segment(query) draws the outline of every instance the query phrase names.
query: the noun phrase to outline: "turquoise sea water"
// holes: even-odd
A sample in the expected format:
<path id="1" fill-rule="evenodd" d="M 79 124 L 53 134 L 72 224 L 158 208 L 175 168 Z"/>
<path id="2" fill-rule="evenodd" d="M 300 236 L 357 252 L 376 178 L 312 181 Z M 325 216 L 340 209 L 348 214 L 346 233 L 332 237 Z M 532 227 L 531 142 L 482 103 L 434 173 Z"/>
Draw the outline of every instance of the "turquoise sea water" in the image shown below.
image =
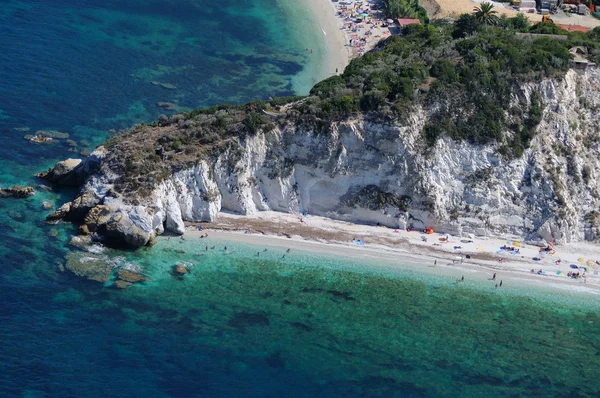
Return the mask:
<path id="1" fill-rule="evenodd" d="M 104 251 L 103 255 L 123 265 L 139 267 L 152 281 L 122 291 L 78 278 L 63 268 L 74 228 L 70 225 L 46 226 L 42 202 L 60 204 L 74 192 L 40 192 L 29 200 L 0 200 L 0 396 L 55 397 L 145 396 L 150 397 L 287 397 L 380 396 L 384 397 L 485 396 L 597 396 L 600 390 L 598 368 L 600 329 L 598 305 L 584 298 L 518 294 L 516 290 L 493 291 L 472 283 L 458 286 L 445 279 L 337 258 L 294 251 L 281 258 L 285 250 L 206 240 L 161 239 L 151 251 L 123 252 Z M 307 23 L 294 18 L 294 3 L 269 0 L 228 1 L 159 0 L 7 1 L 0 4 L 0 185 L 39 183 L 31 176 L 58 160 L 89 150 L 106 138 L 110 129 L 119 129 L 170 112 L 156 105 L 166 101 L 183 108 L 306 92 L 317 70 L 321 72 L 320 36 L 306 30 Z M 22 137 L 41 129 L 62 131 L 70 136 L 50 145 L 33 145 Z M 177 261 L 190 265 L 190 273 L 179 279 L 168 273 Z M 303 49 L 314 47 L 312 56 Z"/>

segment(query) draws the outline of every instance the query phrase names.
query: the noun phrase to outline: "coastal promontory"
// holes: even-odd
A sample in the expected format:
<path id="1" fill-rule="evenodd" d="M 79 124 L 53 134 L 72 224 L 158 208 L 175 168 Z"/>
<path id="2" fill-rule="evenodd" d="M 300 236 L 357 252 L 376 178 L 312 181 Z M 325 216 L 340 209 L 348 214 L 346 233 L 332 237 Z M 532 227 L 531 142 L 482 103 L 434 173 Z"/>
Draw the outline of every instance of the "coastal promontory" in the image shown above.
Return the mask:
<path id="1" fill-rule="evenodd" d="M 454 234 L 497 235 L 506 234 L 530 240 L 542 239 L 563 242 L 598 239 L 600 223 L 600 160 L 599 154 L 600 72 L 596 67 L 600 53 L 597 29 L 587 34 L 555 31 L 558 39 L 510 24 L 495 26 L 474 26 L 441 22 L 424 26 L 412 26 L 382 42 L 375 50 L 351 62 L 344 72 L 317 84 L 308 96 L 271 99 L 238 106 L 226 105 L 161 117 L 153 124 L 136 126 L 109 139 L 86 159 L 64 161 L 41 176 L 55 183 L 81 187 L 77 197 L 49 216 L 50 221 L 64 219 L 82 223 L 81 233 L 100 235 L 108 243 L 139 247 L 153 242 L 154 237 L 167 230 L 183 235 L 186 221 L 213 221 L 221 210 L 249 215 L 262 211 L 303 212 L 360 223 L 378 224 L 396 228 L 432 228 Z M 574 54 L 586 61 L 575 65 Z"/>

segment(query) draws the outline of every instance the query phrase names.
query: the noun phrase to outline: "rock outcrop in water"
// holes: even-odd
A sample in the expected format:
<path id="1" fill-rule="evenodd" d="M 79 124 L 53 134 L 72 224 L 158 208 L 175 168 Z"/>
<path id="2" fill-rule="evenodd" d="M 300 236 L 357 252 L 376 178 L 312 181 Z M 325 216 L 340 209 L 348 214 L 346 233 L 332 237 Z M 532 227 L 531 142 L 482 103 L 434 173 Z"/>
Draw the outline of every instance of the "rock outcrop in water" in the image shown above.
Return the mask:
<path id="1" fill-rule="evenodd" d="M 35 190 L 29 186 L 13 186 L 5 189 L 0 189 L 0 197 L 25 198 L 26 198 L 35 194 Z"/>
<path id="2" fill-rule="evenodd" d="M 293 124 L 248 136 L 219 153 L 215 152 L 175 171 L 147 192 L 135 191 L 122 194 L 117 192 L 120 175 L 112 169 L 110 161 L 100 162 L 97 172 L 90 173 L 77 198 L 65 209 L 59 209 L 60 217 L 85 222 L 91 232 L 97 232 L 110 240 L 136 247 L 142 246 L 166 229 L 179 234 L 184 233 L 184 221 L 213 221 L 221 209 L 247 215 L 266 210 L 289 212 L 307 211 L 312 214 L 361 223 L 379 223 L 386 226 L 404 228 L 411 224 L 418 228 L 430 227 L 455 234 L 506 235 L 535 239 L 540 238 L 561 242 L 597 239 L 600 219 L 600 169 L 598 123 L 600 100 L 600 73 L 596 68 L 583 72 L 569 71 L 562 81 L 550 80 L 522 85 L 520 95 L 527 98 L 536 90 L 543 94 L 543 117 L 530 147 L 522 156 L 508 161 L 498 154 L 496 145 L 479 146 L 443 138 L 432 148 L 424 148 L 421 132 L 427 120 L 427 109 L 421 108 L 412 113 L 406 123 L 381 124 L 360 118 L 331 123 L 331 134 L 320 134 Z M 161 127 L 154 127 L 140 135 L 139 139 L 149 139 L 145 134 L 172 136 L 182 127 L 176 115 Z M 100 159 L 98 153 L 107 154 L 107 150 L 101 147 L 92 154 L 92 159 Z M 61 177 L 71 182 L 71 176 Z"/>
<path id="3" fill-rule="evenodd" d="M 454 234 L 499 235 L 515 238 L 561 242 L 598 239 L 600 223 L 600 121 L 600 72 L 597 68 L 569 69 L 569 42 L 521 39 L 511 31 L 489 27 L 465 39 L 458 23 L 453 31 L 442 27 L 415 27 L 402 38 L 389 38 L 377 51 L 351 63 L 342 76 L 335 76 L 316 85 L 308 98 L 251 103 L 238 107 L 225 106 L 165 117 L 149 126 L 140 125 L 110 140 L 84 161 L 67 161 L 48 171 L 44 176 L 56 183 L 82 185 L 78 197 L 49 216 L 49 220 L 66 219 L 86 224 L 81 232 L 98 234 L 111 243 L 139 247 L 149 243 L 166 229 L 183 235 L 185 221 L 213 221 L 221 210 L 251 215 L 261 211 L 304 212 L 360 223 L 375 223 L 397 228 L 430 228 Z M 600 48 L 590 35 L 587 45 L 596 58 Z"/>

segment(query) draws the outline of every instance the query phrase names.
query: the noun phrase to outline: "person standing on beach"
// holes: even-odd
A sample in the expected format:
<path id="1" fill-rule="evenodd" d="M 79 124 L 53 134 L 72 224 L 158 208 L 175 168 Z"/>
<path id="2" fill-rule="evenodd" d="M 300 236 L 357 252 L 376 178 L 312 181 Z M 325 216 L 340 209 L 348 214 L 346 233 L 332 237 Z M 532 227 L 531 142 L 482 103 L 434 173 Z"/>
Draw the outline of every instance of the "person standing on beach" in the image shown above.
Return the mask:
<path id="1" fill-rule="evenodd" d="M 499 286 L 501 287 L 503 283 L 501 279 Z"/>
<path id="2" fill-rule="evenodd" d="M 496 273 L 494 273 L 493 276 L 492 280 L 496 280 Z"/>
<path id="3" fill-rule="evenodd" d="M 437 260 L 434 260 L 434 265 L 437 265 Z"/>

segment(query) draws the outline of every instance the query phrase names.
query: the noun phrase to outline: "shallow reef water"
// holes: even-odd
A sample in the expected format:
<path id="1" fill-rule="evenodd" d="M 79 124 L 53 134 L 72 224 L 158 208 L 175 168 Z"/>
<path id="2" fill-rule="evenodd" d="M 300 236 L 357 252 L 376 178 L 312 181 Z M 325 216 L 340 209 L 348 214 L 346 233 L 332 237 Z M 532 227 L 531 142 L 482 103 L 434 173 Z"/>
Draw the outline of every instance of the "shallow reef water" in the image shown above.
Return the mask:
<path id="1" fill-rule="evenodd" d="M 472 283 L 459 286 L 443 278 L 381 264 L 359 263 L 351 259 L 293 251 L 282 258 L 285 248 L 267 248 L 213 240 L 162 238 L 152 249 L 133 252 L 96 248 L 88 254 L 146 275 L 150 280 L 122 289 L 112 288 L 115 270 L 106 283 L 82 279 L 64 268 L 71 253 L 79 250 L 68 243 L 76 228 L 68 224 L 46 225 L 47 204 L 58 206 L 74 194 L 68 190 L 46 190 L 32 176 L 57 161 L 92 149 L 115 130 L 155 119 L 160 114 L 225 102 L 239 103 L 256 98 L 307 92 L 320 62 L 319 38 L 293 18 L 295 5 L 290 1 L 258 0 L 208 2 L 204 0 L 90 0 L 83 3 L 63 0 L 5 0 L 0 7 L 0 185 L 29 184 L 39 192 L 26 200 L 2 199 L 0 207 L 0 396 L 47 397 L 147 396 L 152 397 L 286 397 L 598 396 L 599 309 L 593 298 L 518 292 L 516 287 L 494 292 Z M 22 137 L 40 130 L 63 132 L 53 144 L 32 144 Z M 172 269 L 179 262 L 188 272 L 177 276 Z M 308 42 L 315 46 L 314 59 L 304 50 Z"/>

